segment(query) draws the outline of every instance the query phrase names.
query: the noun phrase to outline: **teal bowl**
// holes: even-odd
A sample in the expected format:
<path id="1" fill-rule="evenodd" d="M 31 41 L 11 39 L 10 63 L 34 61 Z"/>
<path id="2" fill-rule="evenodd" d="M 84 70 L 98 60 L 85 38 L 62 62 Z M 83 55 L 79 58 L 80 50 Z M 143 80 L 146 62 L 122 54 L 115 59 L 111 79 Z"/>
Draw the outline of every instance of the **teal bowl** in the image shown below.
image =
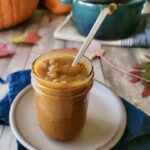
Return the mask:
<path id="1" fill-rule="evenodd" d="M 139 21 L 144 5 L 146 1 L 144 0 L 127 0 L 126 2 L 122 4 L 118 4 L 118 8 L 117 11 L 112 14 L 107 16 L 99 29 L 95 36 L 95 38 L 103 40 L 113 40 L 120 39 L 128 37 L 134 32 L 137 25 Z M 109 4 L 95 4 L 84 2 L 81 0 L 60 0 L 64 3 L 70 3 L 72 4 L 73 14 L 73 20 L 74 24 L 78 31 L 81 35 L 87 36 L 96 20 L 102 9 L 110 7 L 109 6 Z"/>

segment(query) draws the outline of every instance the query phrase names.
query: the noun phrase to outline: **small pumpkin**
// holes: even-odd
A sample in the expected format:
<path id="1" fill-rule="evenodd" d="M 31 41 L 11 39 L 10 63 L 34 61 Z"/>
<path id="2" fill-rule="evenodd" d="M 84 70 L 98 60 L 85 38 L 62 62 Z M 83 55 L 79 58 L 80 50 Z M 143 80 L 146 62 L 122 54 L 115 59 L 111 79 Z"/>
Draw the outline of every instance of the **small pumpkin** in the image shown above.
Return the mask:
<path id="1" fill-rule="evenodd" d="M 71 10 L 71 5 L 67 4 L 60 3 L 62 2 L 59 0 L 45 0 L 44 2 L 46 7 L 53 13 L 58 15 L 63 14 L 69 13 Z"/>
<path id="2" fill-rule="evenodd" d="M 28 19 L 32 14 L 36 8 L 39 2 L 39 0 L 0 0 L 0 29 L 3 29 L 11 27 L 16 25 Z"/>

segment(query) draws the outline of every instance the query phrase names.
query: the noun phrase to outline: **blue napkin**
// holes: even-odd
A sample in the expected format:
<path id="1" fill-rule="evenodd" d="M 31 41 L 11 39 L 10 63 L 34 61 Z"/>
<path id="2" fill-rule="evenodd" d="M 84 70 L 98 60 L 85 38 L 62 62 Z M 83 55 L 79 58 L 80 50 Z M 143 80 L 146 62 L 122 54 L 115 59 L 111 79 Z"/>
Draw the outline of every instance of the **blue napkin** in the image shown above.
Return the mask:
<path id="1" fill-rule="evenodd" d="M 127 100 L 122 99 L 123 102 L 126 109 L 127 115 L 127 124 L 125 132 L 122 138 L 112 150 L 149 150 L 150 148 L 150 117 L 140 110 L 138 109 L 134 106 L 126 101 Z M 21 71 L 9 74 L 6 80 L 4 80 L 0 78 L 0 83 L 3 84 L 8 84 L 9 86 L 9 92 L 7 92 L 5 96 L 2 97 L 0 101 L 0 124 L 3 125 L 9 125 L 9 110 L 12 103 L 17 94 L 24 88 L 28 85 L 30 84 L 30 78 L 31 80 L 30 74 L 30 70 L 25 70 Z M 22 146 L 19 142 L 17 142 L 18 148 L 18 150 L 26 150 L 26 148 Z"/>

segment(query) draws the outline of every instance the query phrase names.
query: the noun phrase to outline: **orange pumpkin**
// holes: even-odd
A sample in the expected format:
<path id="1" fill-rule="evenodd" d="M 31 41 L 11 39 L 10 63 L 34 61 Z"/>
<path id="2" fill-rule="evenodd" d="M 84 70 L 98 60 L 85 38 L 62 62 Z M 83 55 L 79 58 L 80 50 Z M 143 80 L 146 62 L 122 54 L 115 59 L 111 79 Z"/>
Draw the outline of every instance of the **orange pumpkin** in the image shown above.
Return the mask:
<path id="1" fill-rule="evenodd" d="M 20 23 L 26 20 L 31 16 L 33 12 L 36 8 L 39 2 L 39 0 L 0 0 L 0 29 L 4 29 L 10 27 L 11 27 Z"/>
<path id="2" fill-rule="evenodd" d="M 65 14 L 70 12 L 71 10 L 71 5 L 67 4 L 64 4 L 59 1 L 61 0 L 45 0 L 44 2 L 46 7 L 53 13 L 56 14 Z"/>

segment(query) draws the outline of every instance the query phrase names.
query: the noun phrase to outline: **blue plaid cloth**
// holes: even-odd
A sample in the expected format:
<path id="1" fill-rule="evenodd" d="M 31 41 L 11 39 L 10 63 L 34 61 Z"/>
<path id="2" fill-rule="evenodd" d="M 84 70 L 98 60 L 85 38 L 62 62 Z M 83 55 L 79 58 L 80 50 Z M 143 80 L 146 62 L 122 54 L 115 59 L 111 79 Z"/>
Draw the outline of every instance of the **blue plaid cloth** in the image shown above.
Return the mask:
<path id="1" fill-rule="evenodd" d="M 123 136 L 116 146 L 111 150 L 149 150 L 150 148 L 150 117 L 140 110 L 138 109 L 134 106 L 126 101 L 127 100 L 122 99 L 123 102 L 126 109 L 127 115 L 127 124 L 125 132 Z M 0 79 L 0 83 L 3 84 L 9 84 L 9 91 L 0 101 L 0 124 L 3 125 L 9 125 L 9 113 L 10 107 L 14 99 L 19 92 L 28 85 L 30 84 L 30 78 L 31 80 L 30 74 L 30 70 L 24 70 L 22 71 L 21 71 L 9 74 L 6 80 Z M 17 140 L 18 150 L 26 150 L 25 146 L 24 148 Z"/>

